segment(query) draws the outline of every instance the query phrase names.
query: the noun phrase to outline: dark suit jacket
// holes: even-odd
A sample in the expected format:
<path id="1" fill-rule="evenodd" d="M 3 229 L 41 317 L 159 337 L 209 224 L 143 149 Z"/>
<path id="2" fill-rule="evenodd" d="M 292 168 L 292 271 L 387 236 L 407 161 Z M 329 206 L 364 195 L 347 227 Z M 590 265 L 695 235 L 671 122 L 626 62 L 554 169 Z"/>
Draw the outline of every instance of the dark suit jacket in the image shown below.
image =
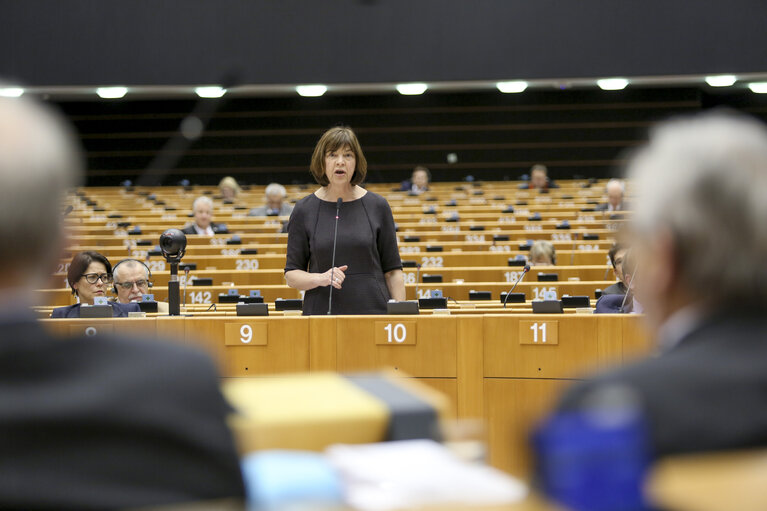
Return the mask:
<path id="1" fill-rule="evenodd" d="M 224 417 L 230 411 L 219 390 L 216 371 L 207 356 L 175 344 L 109 336 L 80 337 L 66 340 L 53 337 L 33 319 L 5 319 L 0 321 L 0 508 L 37 509 L 92 509 L 127 508 L 227 497 L 242 497 L 244 492 L 237 455 Z"/>
<path id="2" fill-rule="evenodd" d="M 620 308 L 623 303 L 625 295 L 607 294 L 609 295 L 602 295 L 596 303 L 595 313 L 599 314 L 604 313 L 621 313 Z M 624 308 L 623 313 L 630 313 L 632 310 L 632 297 L 629 297 L 626 301 Z"/>
<path id="3" fill-rule="evenodd" d="M 619 281 L 609 286 L 602 291 L 602 295 L 609 295 L 611 294 L 616 295 L 620 294 L 621 295 L 625 295 L 626 291 L 626 287 L 623 283 Z"/>
<path id="4" fill-rule="evenodd" d="M 80 309 L 81 303 L 68 306 L 60 307 L 56 308 L 52 311 L 51 318 L 80 318 Z M 113 302 L 108 303 L 112 306 L 113 317 L 128 317 L 128 312 L 140 312 L 141 310 L 137 303 L 124 304 Z"/>
<path id="5" fill-rule="evenodd" d="M 228 227 L 224 224 L 217 224 L 211 223 L 211 228 L 214 234 L 228 234 Z M 190 224 L 181 229 L 184 234 L 189 235 L 197 235 L 193 224 Z"/>
<path id="6" fill-rule="evenodd" d="M 615 211 L 611 211 L 611 213 L 622 213 L 631 209 L 629 204 L 624 201 L 621 205 L 619 210 Z M 602 203 L 594 207 L 594 211 L 608 211 L 609 207 L 609 203 Z"/>
<path id="7" fill-rule="evenodd" d="M 624 367 L 572 387 L 559 404 L 562 410 L 580 409 L 590 392 L 608 385 L 619 384 L 627 386 L 638 394 L 644 414 L 649 422 L 651 444 L 656 456 L 687 452 L 732 449 L 767 445 L 767 329 L 767 320 L 764 315 L 722 314 L 710 317 L 663 355 Z"/>
<path id="8" fill-rule="evenodd" d="M 269 212 L 267 206 L 262 206 L 251 209 L 248 214 L 250 216 L 267 216 Z M 278 213 L 278 216 L 290 216 L 294 207 L 288 203 L 283 202 Z"/>

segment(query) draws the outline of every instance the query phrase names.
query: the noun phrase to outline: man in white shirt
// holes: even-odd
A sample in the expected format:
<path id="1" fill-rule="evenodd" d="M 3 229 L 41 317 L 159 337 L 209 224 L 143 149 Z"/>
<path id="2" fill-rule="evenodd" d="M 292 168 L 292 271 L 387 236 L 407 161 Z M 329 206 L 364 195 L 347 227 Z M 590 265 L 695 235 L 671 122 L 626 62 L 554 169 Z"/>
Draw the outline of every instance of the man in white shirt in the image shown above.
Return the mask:
<path id="1" fill-rule="evenodd" d="M 625 189 L 625 184 L 623 181 L 616 179 L 611 179 L 606 186 L 607 203 L 599 205 L 596 209 L 600 211 L 616 212 L 628 210 L 628 208 L 624 201 Z"/>
<path id="2" fill-rule="evenodd" d="M 214 209 L 212 200 L 206 196 L 200 196 L 194 200 L 192 208 L 194 217 L 193 223 L 180 230 L 186 234 L 193 234 L 207 236 L 213 236 L 214 234 L 227 232 L 220 226 L 212 223 L 213 213 Z"/>

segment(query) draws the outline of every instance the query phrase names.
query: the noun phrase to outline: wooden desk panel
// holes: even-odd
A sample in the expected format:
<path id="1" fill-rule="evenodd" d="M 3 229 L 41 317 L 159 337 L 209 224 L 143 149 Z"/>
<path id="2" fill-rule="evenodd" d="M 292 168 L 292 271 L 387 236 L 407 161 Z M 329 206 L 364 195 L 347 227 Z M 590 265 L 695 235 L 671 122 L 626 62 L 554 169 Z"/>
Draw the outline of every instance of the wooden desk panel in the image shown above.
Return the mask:
<path id="1" fill-rule="evenodd" d="M 508 472 L 518 477 L 529 478 L 533 467 L 529 443 L 529 435 L 537 423 L 542 419 L 555 403 L 560 393 L 572 381 L 557 379 L 508 379 L 486 378 L 484 382 L 485 418 L 488 435 L 489 462 L 492 466 Z"/>
<path id="2" fill-rule="evenodd" d="M 529 378 L 571 378 L 576 377 L 603 364 L 604 358 L 610 356 L 612 350 L 600 348 L 600 315 L 571 315 L 540 314 L 527 316 L 487 315 L 484 319 L 484 377 Z M 524 322 L 542 325 L 558 326 L 558 344 L 553 345 L 540 342 L 536 344 L 520 344 L 520 323 Z M 620 358 L 620 350 L 614 357 Z"/>
<path id="3" fill-rule="evenodd" d="M 281 318 L 237 317 L 223 318 L 187 318 L 185 322 L 185 339 L 188 344 L 201 348 L 212 356 L 217 362 L 222 376 L 229 377 L 255 376 L 289 372 L 301 372 L 309 370 L 309 318 Z M 238 324 L 242 323 L 267 325 L 268 341 L 266 345 L 227 345 L 224 341 L 226 323 Z"/>
<path id="4" fill-rule="evenodd" d="M 337 321 L 336 370 L 345 372 L 386 368 L 392 368 L 416 377 L 456 377 L 456 355 L 457 319 L 452 317 L 398 316 L 366 316 L 362 317 L 338 316 Z M 382 345 L 376 344 L 376 328 L 382 328 L 383 323 L 395 326 L 407 322 L 416 322 L 417 338 L 416 344 L 398 344 Z"/>
<path id="5" fill-rule="evenodd" d="M 71 319 L 45 319 L 41 321 L 45 328 L 56 335 L 64 337 L 87 335 L 108 334 L 113 334 L 136 337 L 156 337 L 156 320 L 151 318 L 73 318 Z"/>

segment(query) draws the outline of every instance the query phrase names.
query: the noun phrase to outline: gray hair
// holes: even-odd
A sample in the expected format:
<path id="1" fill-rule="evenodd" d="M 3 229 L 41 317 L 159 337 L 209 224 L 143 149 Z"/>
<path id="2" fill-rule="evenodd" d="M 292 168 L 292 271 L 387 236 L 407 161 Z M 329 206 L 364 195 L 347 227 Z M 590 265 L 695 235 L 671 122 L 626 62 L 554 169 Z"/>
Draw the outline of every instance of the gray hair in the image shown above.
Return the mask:
<path id="1" fill-rule="evenodd" d="M 635 184 L 637 200 L 633 218 L 635 228 L 642 235 L 666 230 L 672 237 L 682 284 L 688 292 L 711 305 L 767 306 L 767 128 L 755 119 L 728 112 L 714 112 L 663 123 L 651 133 L 649 144 L 634 157 L 629 168 L 629 174 Z"/>
<path id="2" fill-rule="evenodd" d="M 114 279 L 116 282 L 119 280 L 118 273 L 123 268 L 133 268 L 138 267 L 142 268 L 145 272 L 147 280 L 150 276 L 150 272 L 148 266 L 139 261 L 135 259 L 128 259 L 118 262 L 113 268 L 112 272 Z"/>
<path id="3" fill-rule="evenodd" d="M 213 202 L 209 197 L 205 196 L 199 196 L 193 201 L 192 208 L 193 211 L 196 210 L 198 204 L 203 203 L 207 204 L 212 211 L 213 207 Z"/>
<path id="4" fill-rule="evenodd" d="M 58 114 L 48 107 L 27 98 L 0 98 L 0 220 L 0 239 L 5 240 L 0 246 L 0 261 L 4 266 L 28 273 L 27 285 L 36 286 L 50 275 L 64 241 L 62 206 L 63 195 L 67 188 L 80 184 L 84 167 L 82 153 L 70 125 Z"/>
<path id="5" fill-rule="evenodd" d="M 287 194 L 285 187 L 280 184 L 276 183 L 271 183 L 266 187 L 265 192 L 265 196 L 274 195 L 279 195 L 284 198 Z"/>

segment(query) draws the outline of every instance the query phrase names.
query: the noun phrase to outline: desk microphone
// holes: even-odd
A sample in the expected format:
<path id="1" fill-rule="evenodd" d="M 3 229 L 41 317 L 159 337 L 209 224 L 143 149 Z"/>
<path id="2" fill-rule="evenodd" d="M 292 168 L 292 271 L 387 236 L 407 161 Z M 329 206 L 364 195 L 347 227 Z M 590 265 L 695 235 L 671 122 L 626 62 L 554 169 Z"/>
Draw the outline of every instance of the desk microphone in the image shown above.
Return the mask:
<path id="1" fill-rule="evenodd" d="M 420 274 L 421 264 L 417 264 L 416 286 L 415 289 L 415 297 L 417 301 L 420 298 L 418 294 L 419 285 L 420 279 Z"/>
<path id="2" fill-rule="evenodd" d="M 576 232 L 577 233 L 573 233 L 572 247 L 571 251 L 570 266 L 573 266 L 574 264 L 575 251 L 576 247 L 576 242 L 578 238 L 578 233 Z"/>
<path id="3" fill-rule="evenodd" d="M 67 216 L 73 211 L 74 207 L 70 204 L 65 209 L 62 214 L 62 217 L 66 217 Z"/>
<path id="4" fill-rule="evenodd" d="M 328 310 L 327 314 L 330 315 L 331 313 L 333 288 L 334 276 L 335 260 L 336 252 L 337 236 L 338 224 L 340 213 L 340 209 L 343 199 L 339 197 L 337 200 L 337 206 L 336 210 L 335 223 L 333 245 L 331 268 L 331 279 L 329 295 L 329 299 Z"/>
<path id="5" fill-rule="evenodd" d="M 507 293 L 503 303 L 504 308 L 506 308 L 506 303 L 510 295 L 521 281 L 524 277 L 526 273 L 530 270 L 530 265 L 526 264 L 523 269 L 523 270 L 521 274 L 508 293 Z"/>
<path id="6" fill-rule="evenodd" d="M 618 313 L 623 314 L 624 310 L 628 297 L 631 293 L 631 288 L 627 289 L 620 307 Z"/>
<path id="7" fill-rule="evenodd" d="M 187 287 L 189 282 L 189 278 L 190 268 L 187 264 L 184 269 L 185 276 L 184 285 L 184 298 L 183 302 L 185 307 L 186 307 L 186 299 Z"/>
<path id="8" fill-rule="evenodd" d="M 624 313 L 624 309 L 628 298 L 631 293 L 633 299 L 633 294 L 631 288 L 634 284 L 634 280 L 637 273 L 636 268 L 633 274 L 632 274 L 627 287 L 626 292 L 619 311 L 620 315 Z"/>

